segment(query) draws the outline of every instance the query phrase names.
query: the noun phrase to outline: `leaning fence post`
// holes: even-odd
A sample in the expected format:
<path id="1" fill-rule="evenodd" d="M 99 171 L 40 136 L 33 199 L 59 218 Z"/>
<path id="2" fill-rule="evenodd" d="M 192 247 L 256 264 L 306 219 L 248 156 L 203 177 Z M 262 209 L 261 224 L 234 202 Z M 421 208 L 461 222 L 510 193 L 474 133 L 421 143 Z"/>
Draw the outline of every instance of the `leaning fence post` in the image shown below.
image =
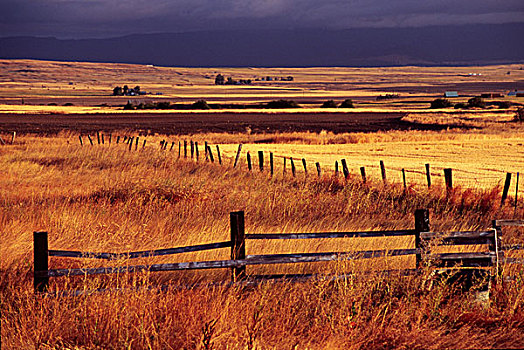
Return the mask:
<path id="1" fill-rule="evenodd" d="M 130 140 L 129 143 L 129 149 L 127 150 L 131 151 L 132 149 L 134 137 L 132 137 L 128 140 Z"/>
<path id="2" fill-rule="evenodd" d="M 205 158 L 206 162 L 209 161 L 208 150 L 208 142 L 206 141 L 204 142 Z"/>
<path id="3" fill-rule="evenodd" d="M 302 165 L 303 163 L 305 177 L 307 177 L 308 173 L 307 171 L 306 162 L 305 158 L 302 158 Z"/>
<path id="4" fill-rule="evenodd" d="M 292 157 L 290 157 L 290 161 L 292 173 L 293 177 L 296 177 L 296 170 L 294 162 Z"/>
<path id="5" fill-rule="evenodd" d="M 516 188 L 515 195 L 514 210 L 514 214 L 516 214 L 518 200 L 518 196 L 519 180 L 519 172 L 517 172 L 516 175 Z"/>
<path id="6" fill-rule="evenodd" d="M 511 181 L 511 178 L 512 174 L 507 172 L 501 200 L 501 206 L 503 205 L 507 198 L 510 185 Z"/>
<path id="7" fill-rule="evenodd" d="M 246 255 L 245 250 L 245 232 L 244 211 L 240 211 L 236 212 L 230 212 L 231 244 L 231 260 L 241 260 L 245 259 Z M 239 267 L 232 267 L 232 282 L 235 282 L 245 277 L 246 271 L 246 266 L 241 266 Z"/>
<path id="8" fill-rule="evenodd" d="M 79 137 L 80 144 L 83 148 L 83 142 L 82 137 L 80 134 Z"/>
<path id="9" fill-rule="evenodd" d="M 120 140 L 120 136 L 117 136 L 116 144 L 119 144 Z"/>
<path id="10" fill-rule="evenodd" d="M 142 149 L 145 149 L 146 143 L 146 139 L 144 139 Z"/>
<path id="11" fill-rule="evenodd" d="M 263 151 L 258 151 L 259 164 L 259 168 L 260 172 L 263 172 L 264 170 L 264 155 Z"/>
<path id="12" fill-rule="evenodd" d="M 430 228 L 429 223 L 429 213 L 428 209 L 416 209 L 415 212 L 415 248 L 417 249 L 416 258 L 416 267 L 418 270 L 421 266 L 422 258 L 422 254 L 424 247 L 421 241 L 421 235 L 420 237 L 421 232 L 429 232 Z"/>
<path id="13" fill-rule="evenodd" d="M 220 165 L 222 165 L 222 161 L 220 152 L 219 145 L 216 145 L 217 154 L 218 160 Z"/>
<path id="14" fill-rule="evenodd" d="M 445 182 L 446 188 L 448 191 L 452 189 L 453 185 L 452 180 L 452 170 L 451 168 L 448 168 L 444 169 Z"/>
<path id="15" fill-rule="evenodd" d="M 90 142 L 91 146 L 93 146 L 93 142 L 91 137 L 89 136 L 91 135 L 87 135 L 88 139 Z"/>
<path id="16" fill-rule="evenodd" d="M 345 179 L 348 179 L 349 175 L 349 170 L 345 159 L 341 159 L 341 163 L 343 172 Z"/>
<path id="17" fill-rule="evenodd" d="M 385 184 L 387 183 L 386 174 L 385 166 L 383 161 L 381 159 L 380 162 L 381 174 L 384 185 Z"/>
<path id="18" fill-rule="evenodd" d="M 102 144 L 103 146 L 105 144 L 104 139 L 104 134 L 101 134 L 101 138 Z"/>
<path id="19" fill-rule="evenodd" d="M 96 133 L 97 135 L 97 139 L 99 145 L 101 143 L 100 134 L 98 130 Z"/>
<path id="20" fill-rule="evenodd" d="M 207 144 L 209 158 L 212 163 L 214 163 L 214 158 L 213 156 L 211 147 L 208 145 Z"/>
<path id="21" fill-rule="evenodd" d="M 429 189 L 431 186 L 431 179 L 430 168 L 430 164 L 428 163 L 425 164 L 426 171 L 426 175 L 428 187 Z"/>
<path id="22" fill-rule="evenodd" d="M 43 292 L 47 291 L 48 286 L 49 282 L 48 269 L 48 232 L 33 232 L 34 258 L 34 292 Z"/>
<path id="23" fill-rule="evenodd" d="M 235 168 L 238 162 L 242 148 L 242 144 L 239 144 L 237 152 L 234 163 L 233 167 Z"/>
<path id="24" fill-rule="evenodd" d="M 270 152 L 270 173 L 271 177 L 273 176 L 274 172 L 274 165 L 273 154 L 274 153 Z"/>

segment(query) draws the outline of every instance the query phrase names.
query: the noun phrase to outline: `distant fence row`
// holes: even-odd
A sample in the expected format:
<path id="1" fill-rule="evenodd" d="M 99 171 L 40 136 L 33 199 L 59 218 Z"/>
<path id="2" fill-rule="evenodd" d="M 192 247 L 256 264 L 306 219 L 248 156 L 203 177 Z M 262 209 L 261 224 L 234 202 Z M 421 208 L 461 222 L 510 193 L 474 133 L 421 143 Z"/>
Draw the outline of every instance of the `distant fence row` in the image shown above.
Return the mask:
<path id="1" fill-rule="evenodd" d="M 200 161 L 200 146 L 198 142 L 191 140 L 189 141 L 185 140 L 176 142 L 163 140 L 159 144 L 159 150 L 178 151 L 178 158 L 190 159 Z M 110 146 L 112 143 L 125 145 L 129 151 L 143 149 L 146 147 L 146 139 L 140 140 L 140 136 L 117 136 L 113 141 L 113 135 L 109 134 L 106 139 L 103 134 L 97 131 L 96 136 L 96 144 L 103 145 L 107 142 Z M 347 163 L 345 159 L 341 159 L 339 164 L 338 159 L 334 165 L 334 175 L 337 177 L 342 175 L 347 179 L 351 176 Z M 294 157 L 283 157 L 282 173 L 285 175 L 288 169 L 288 161 L 292 177 L 297 177 L 297 168 Z M 508 172 L 505 176 L 501 199 L 501 205 L 504 204 L 508 197 L 513 174 Z M 443 173 L 446 189 L 450 191 L 453 187 L 453 168 L 444 168 Z M 215 162 L 214 152 L 212 147 L 208 142 L 204 142 L 204 159 L 213 163 Z M 428 188 L 432 187 L 432 177 L 436 174 L 432 173 L 430 163 L 425 163 L 425 176 Z M 258 168 L 260 172 L 266 172 L 266 163 L 264 151 L 258 151 Z M 268 170 L 269 176 L 274 176 L 275 172 L 275 157 L 273 152 L 269 152 Z M 514 206 L 517 208 L 519 188 L 520 174 L 518 171 L 515 175 L 515 187 Z M 252 172 L 256 166 L 256 162 L 248 151 L 246 154 L 247 169 Z M 235 169 L 239 164 L 241 154 L 243 145 L 239 143 L 235 158 L 232 160 L 232 165 Z M 384 161 L 380 159 L 379 163 L 381 178 L 384 184 L 388 183 Z M 300 161 L 303 168 L 304 175 L 307 177 L 309 173 L 306 159 L 301 157 Z M 221 166 L 223 161 L 219 145 L 215 145 L 217 161 Z M 360 167 L 360 175 L 363 183 L 367 182 L 366 167 Z M 403 187 L 407 190 L 406 171 L 403 167 L 401 170 Z M 322 168 L 319 162 L 315 162 L 315 169 L 318 177 L 322 177 Z M 90 135 L 85 135 L 92 147 L 95 143 Z M 83 135 L 79 135 L 80 146 L 84 145 Z"/>
<path id="2" fill-rule="evenodd" d="M 416 272 L 429 265 L 439 271 L 459 268 L 466 273 L 481 271 L 493 278 L 499 275 L 501 263 L 524 263 L 524 259 L 505 257 L 505 251 L 524 249 L 522 245 L 503 246 L 501 242 L 501 230 L 503 226 L 524 226 L 524 220 L 494 220 L 492 228 L 480 231 L 440 232 L 431 232 L 429 225 L 429 213 L 427 209 L 419 209 L 414 212 L 414 225 L 413 229 L 378 231 L 333 232 L 309 233 L 264 233 L 250 234 L 245 232 L 245 222 L 244 211 L 230 212 L 230 241 L 171 248 L 120 253 L 56 250 L 48 248 L 48 232 L 34 232 L 34 292 L 47 292 L 50 277 L 77 276 L 123 273 L 214 269 L 231 269 L 231 282 L 249 279 L 271 279 L 287 277 L 301 277 L 296 275 L 247 275 L 246 266 L 257 265 L 294 264 L 362 259 L 383 257 L 414 256 L 416 261 L 414 269 L 405 269 L 406 272 Z M 336 252 L 319 252 L 283 254 L 246 255 L 246 240 L 289 240 L 322 239 L 342 239 L 380 237 L 398 237 L 400 236 L 413 236 L 415 244 L 412 249 L 390 249 Z M 49 269 L 49 257 L 59 257 L 116 260 L 154 257 L 192 252 L 212 250 L 230 247 L 230 260 L 199 261 L 175 263 L 87 268 Z M 467 246 L 487 245 L 487 252 L 433 253 L 431 248 L 442 245 Z"/>

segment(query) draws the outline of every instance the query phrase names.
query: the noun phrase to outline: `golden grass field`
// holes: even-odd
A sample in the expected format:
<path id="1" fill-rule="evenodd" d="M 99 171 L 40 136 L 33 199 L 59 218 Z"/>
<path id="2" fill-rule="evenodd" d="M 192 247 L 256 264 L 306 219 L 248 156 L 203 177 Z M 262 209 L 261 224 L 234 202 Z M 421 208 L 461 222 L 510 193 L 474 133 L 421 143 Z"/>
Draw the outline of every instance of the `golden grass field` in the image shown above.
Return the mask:
<path id="1" fill-rule="evenodd" d="M 112 130 L 113 144 L 97 145 L 89 145 L 83 132 L 84 146 L 79 146 L 79 131 L 67 130 L 57 133 L 18 133 L 12 145 L 9 127 L 2 126 L 0 134 L 7 144 L 0 146 L 0 253 L 1 333 L 3 349 L 263 349 L 521 348 L 524 344 L 524 283 L 522 265 L 502 265 L 503 275 L 516 277 L 492 286 L 490 304 L 477 302 L 477 285 L 467 292 L 452 284 L 440 283 L 428 289 L 429 267 L 420 275 L 412 276 L 374 274 L 371 270 L 414 268 L 414 257 L 402 257 L 246 268 L 248 275 L 260 273 L 320 273 L 328 277 L 346 272 L 346 277 L 333 281 L 322 279 L 301 283 L 271 282 L 249 287 L 240 285 L 179 288 L 197 282 L 229 281 L 230 270 L 124 274 L 108 277 L 51 279 L 51 291 L 121 287 L 121 291 L 53 296 L 34 295 L 32 281 L 32 232 L 48 230 L 50 249 L 122 252 L 173 247 L 229 240 L 229 213 L 240 209 L 246 212 L 246 233 L 278 233 L 402 229 L 413 229 L 415 208 L 429 208 L 431 229 L 437 231 L 489 229 L 493 219 L 524 218 L 524 185 L 520 182 L 519 201 L 515 207 L 515 177 L 506 204 L 500 206 L 501 186 L 506 172 L 521 173 L 524 167 L 524 126 L 511 120 L 516 109 L 457 112 L 453 110 L 427 112 L 428 101 L 436 97 L 438 85 L 472 82 L 465 74 L 474 68 L 421 68 L 413 67 L 377 69 L 190 69 L 101 64 L 1 60 L 0 64 L 2 118 L 17 118 L 16 110 L 21 113 L 50 112 L 83 113 L 92 108 L 107 108 L 118 114 L 123 99 L 106 96 L 114 82 L 142 85 L 147 91 L 163 85 L 167 91 L 161 98 L 206 98 L 223 93 L 208 77 L 219 71 L 239 78 L 263 75 L 295 75 L 295 85 L 276 88 L 304 88 L 304 98 L 336 96 L 353 97 L 371 106 L 377 93 L 390 92 L 393 85 L 419 88 L 426 83 L 429 93 L 411 92 L 422 101 L 415 110 L 409 103 L 395 107 L 391 101 L 369 107 L 381 111 L 410 110 L 403 120 L 447 126 L 442 130 L 386 130 L 366 133 L 344 132 L 252 132 L 194 133 L 180 135 L 148 134 L 139 137 L 147 140 L 146 148 L 135 151 L 114 141 L 116 135 L 138 135 L 136 130 Z M 247 254 L 413 248 L 413 238 L 370 238 L 272 242 L 247 241 Z M 193 140 L 221 147 L 224 165 L 204 161 L 202 148 L 199 162 L 178 157 L 178 150 L 159 151 L 160 140 L 173 142 Z M 137 260 L 136 264 L 227 259 L 231 252 L 227 249 Z M 522 81 L 518 66 L 474 67 L 488 83 L 502 84 Z M 88 260 L 50 258 L 50 268 L 135 264 L 130 261 L 103 262 Z M 227 101 L 276 99 L 287 96 L 282 92 L 257 97 L 243 87 L 232 87 Z M 275 177 L 256 171 L 258 150 L 269 151 L 276 155 Z M 352 175 L 347 181 L 333 176 L 334 160 L 346 159 Z M 442 186 L 442 168 L 453 167 L 456 189 L 448 194 Z M 523 230 L 504 228 L 503 244 L 522 244 Z M 282 173 L 282 156 L 296 158 L 298 178 Z M 239 142 L 244 145 L 240 166 L 234 169 L 230 166 Z M 381 184 L 378 161 L 385 160 L 389 185 Z M 434 187 L 425 187 L 425 163 L 431 163 Z M 368 184 L 362 184 L 358 174 L 359 166 L 367 166 Z M 45 106 L 50 102 L 75 100 L 73 107 Z M 403 191 L 399 169 L 406 168 L 409 188 Z M 255 169 L 250 174 L 246 168 L 246 151 L 250 151 Z M 307 160 L 309 175 L 305 180 L 300 161 L 303 156 Z M 318 179 L 314 165 L 318 160 L 324 175 Z M 486 247 L 460 247 L 459 251 L 479 251 Z M 94 107 L 109 98 L 112 107 Z M 356 86 L 325 85 L 334 81 Z M 264 89 L 279 91 L 267 83 Z M 469 93 L 481 86 L 473 84 Z"/>

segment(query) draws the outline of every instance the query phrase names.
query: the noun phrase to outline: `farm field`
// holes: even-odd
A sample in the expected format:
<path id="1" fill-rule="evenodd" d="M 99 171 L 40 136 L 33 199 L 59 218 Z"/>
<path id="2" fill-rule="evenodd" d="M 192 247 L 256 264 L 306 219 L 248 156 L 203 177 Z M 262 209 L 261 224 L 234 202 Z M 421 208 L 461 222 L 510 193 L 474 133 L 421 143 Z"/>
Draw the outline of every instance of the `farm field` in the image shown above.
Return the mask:
<path id="1" fill-rule="evenodd" d="M 414 269 L 415 256 L 390 256 L 361 260 L 247 266 L 247 274 L 321 274 L 319 278 L 296 284 L 290 281 L 229 285 L 231 269 L 124 273 L 92 278 L 86 276 L 50 278 L 50 295 L 35 295 L 33 288 L 33 231 L 49 232 L 49 249 L 117 253 L 223 242 L 230 240 L 230 212 L 244 210 L 247 234 L 389 230 L 413 230 L 415 209 L 429 209 L 432 232 L 489 230 L 494 219 L 524 219 L 524 124 L 512 120 L 522 97 L 499 97 L 514 104 L 508 108 L 429 110 L 429 103 L 447 89 L 461 90 L 460 103 L 481 92 L 521 89 L 524 74 L 518 65 L 476 67 L 324 68 L 284 69 L 180 68 L 0 59 L 0 152 L 0 287 L 3 348 L 80 349 L 260 349 L 521 348 L 524 344 L 524 288 L 522 264 L 501 264 L 501 277 L 491 286 L 489 302 L 478 300 L 481 281 L 474 281 L 470 290 L 444 280 L 429 287 L 432 267 L 424 265 L 420 274 L 383 273 L 379 271 Z M 246 241 L 246 254 L 324 253 L 415 248 L 414 236 Z M 296 100 L 303 107 L 291 110 L 123 111 L 127 99 L 189 103 L 202 98 L 209 102 L 262 103 L 282 98 Z M 136 265 L 231 259 L 229 248 L 137 259 Z M 111 261 L 49 257 L 49 269 L 135 265 L 127 259 Z M 292 82 L 258 81 L 252 86 L 213 86 L 217 72 L 243 79 L 265 76 L 295 76 Z M 126 84 L 164 93 L 157 96 L 109 97 L 113 86 Z M 326 98 L 341 101 L 349 97 L 356 102 L 356 109 L 327 111 L 318 107 Z M 523 245 L 523 227 L 503 228 L 503 245 Z M 183 141 L 197 141 L 201 147 L 199 160 L 183 157 Z M 441 247 L 441 252 L 486 252 L 486 245 Z M 334 177 L 334 162 L 347 160 L 350 178 Z M 502 184 L 507 172 L 513 173 L 508 200 L 501 206 Z M 454 190 L 445 191 L 442 169 L 453 168 Z M 434 184 L 427 189 L 424 164 L 430 162 Z M 376 101 L 377 94 L 400 93 L 401 99 Z M 275 154 L 275 174 L 271 177 L 268 172 L 269 151 Z M 206 161 L 202 144 L 210 144 L 215 162 Z M 379 160 L 386 164 L 388 184 L 381 183 Z M 264 173 L 258 170 L 258 151 L 265 151 Z M 139 137 L 140 143 L 130 149 L 123 137 Z M 400 169 L 407 170 L 408 190 L 403 190 Z M 239 143 L 243 145 L 238 167 L 232 167 Z M 298 177 L 292 178 L 289 157 L 294 158 Z M 358 170 L 365 165 L 368 183 L 363 184 Z M 247 171 L 246 154 L 249 150 L 254 170 Z M 515 173 L 522 175 L 517 199 Z M 321 164 L 322 177 L 316 175 L 315 161 Z M 68 290 L 82 290 L 79 295 L 59 293 Z M 301 158 L 306 159 L 308 174 L 303 173 Z M 522 250 L 506 256 L 522 259 Z M 105 143 L 98 144 L 97 131 L 105 137 Z M 169 147 L 161 151 L 160 142 L 166 140 Z M 222 164 L 218 164 L 217 144 L 220 148 Z M 288 159 L 284 175 L 283 157 Z"/>

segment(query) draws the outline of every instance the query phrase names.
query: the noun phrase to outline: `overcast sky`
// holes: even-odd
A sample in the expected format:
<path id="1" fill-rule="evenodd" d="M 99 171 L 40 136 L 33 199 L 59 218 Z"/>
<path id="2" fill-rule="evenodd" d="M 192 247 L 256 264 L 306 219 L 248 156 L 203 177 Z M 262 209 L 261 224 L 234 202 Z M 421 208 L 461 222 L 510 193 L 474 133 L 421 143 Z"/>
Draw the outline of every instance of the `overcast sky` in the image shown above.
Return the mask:
<path id="1" fill-rule="evenodd" d="M 331 29 L 362 27 L 406 27 L 438 25 L 524 22 L 524 0 L 519 0 L 0 0 L 0 36 L 30 35 L 72 38 L 109 37 L 135 33 L 180 32 L 207 30 L 221 30 L 320 28 Z"/>

